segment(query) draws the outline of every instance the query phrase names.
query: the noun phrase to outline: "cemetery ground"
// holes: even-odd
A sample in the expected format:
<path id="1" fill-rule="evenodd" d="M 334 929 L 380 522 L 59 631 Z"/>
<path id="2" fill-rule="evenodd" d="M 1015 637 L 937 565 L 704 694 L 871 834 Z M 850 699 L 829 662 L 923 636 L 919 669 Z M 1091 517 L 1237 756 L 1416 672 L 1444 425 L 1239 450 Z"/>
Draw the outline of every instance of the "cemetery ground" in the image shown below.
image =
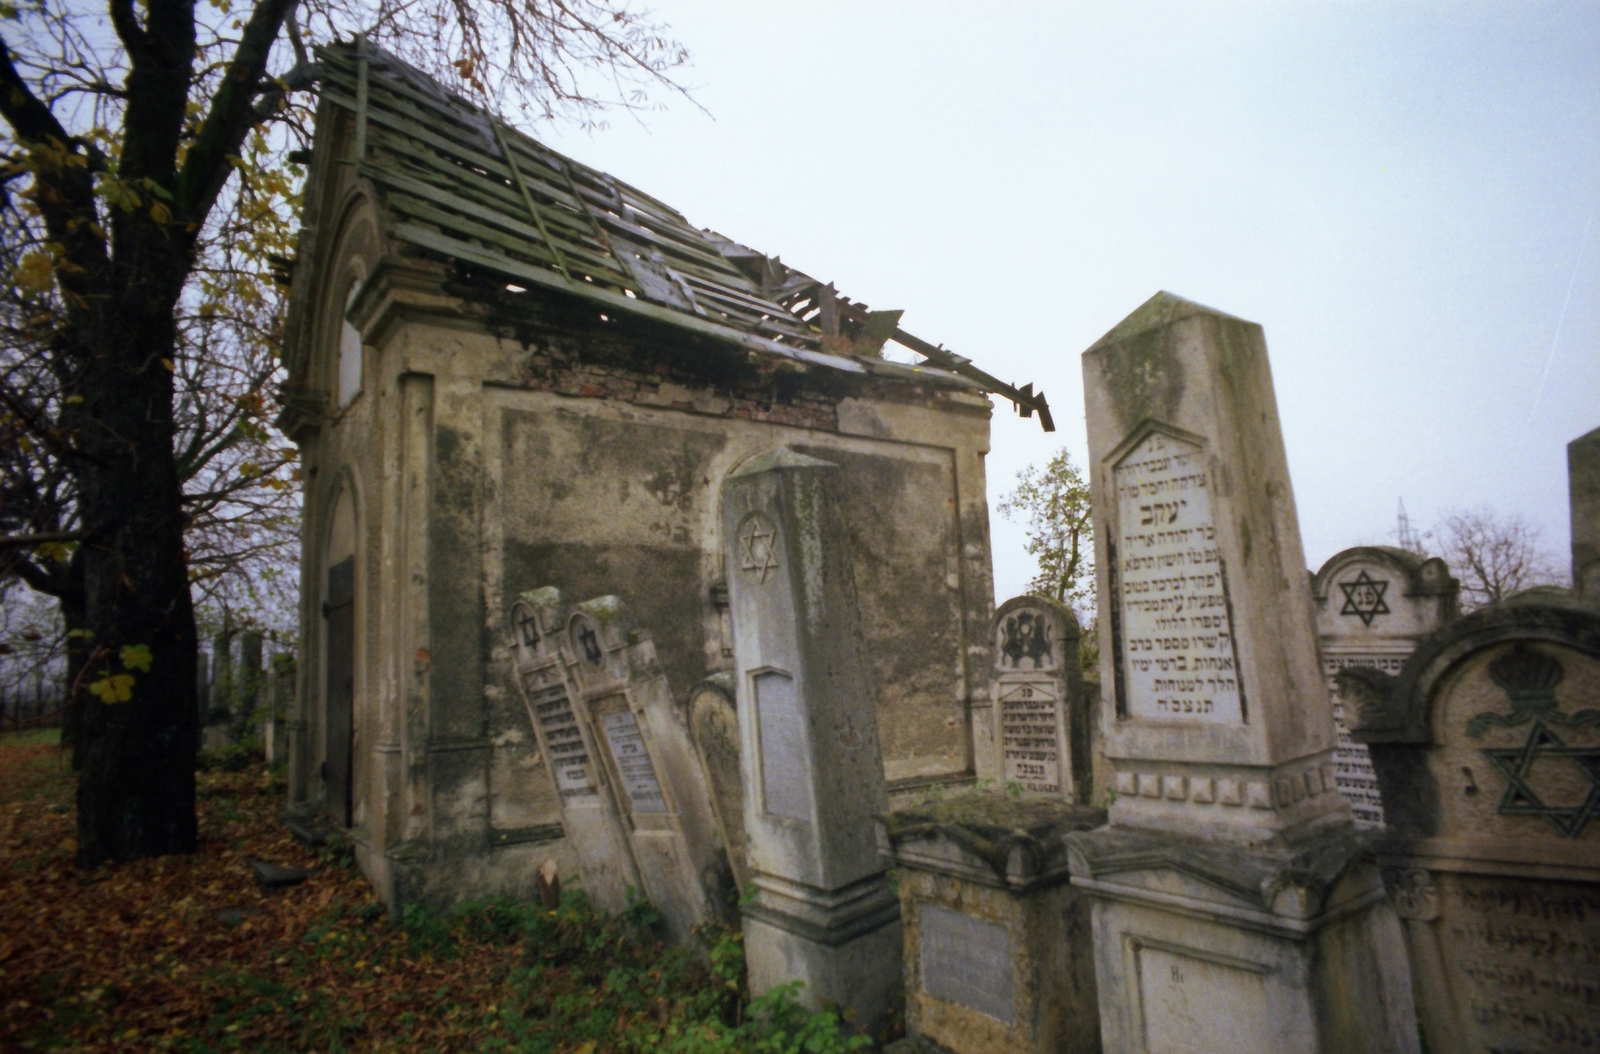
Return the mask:
<path id="1" fill-rule="evenodd" d="M 617 918 L 601 918 L 569 889 L 554 912 L 539 904 L 482 903 L 439 914 L 410 908 L 396 925 L 355 868 L 347 845 L 308 849 L 280 823 L 284 799 L 282 777 L 245 751 L 204 757 L 196 792 L 202 844 L 198 852 L 82 871 L 74 867 L 73 777 L 53 731 L 0 736 L 0 1049 L 8 1051 L 405 1051 L 604 1052 L 839 1051 L 871 1047 L 866 1038 L 843 1039 L 834 1014 L 804 1012 L 783 990 L 750 1003 L 743 988 L 743 954 L 736 932 L 706 931 L 696 947 L 665 948 L 656 937 L 654 913 L 643 903 Z M 304 883 L 274 892 L 261 889 L 247 863 L 250 857 L 311 871 Z"/>

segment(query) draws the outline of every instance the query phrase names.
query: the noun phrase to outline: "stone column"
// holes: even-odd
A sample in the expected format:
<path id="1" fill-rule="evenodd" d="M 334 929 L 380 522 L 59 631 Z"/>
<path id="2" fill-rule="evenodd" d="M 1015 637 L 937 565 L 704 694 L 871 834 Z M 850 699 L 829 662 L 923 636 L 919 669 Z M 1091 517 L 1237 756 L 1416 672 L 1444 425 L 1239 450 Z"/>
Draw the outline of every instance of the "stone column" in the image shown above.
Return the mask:
<path id="1" fill-rule="evenodd" d="M 1573 589 L 1582 602 L 1591 607 L 1600 607 L 1600 427 L 1568 443 L 1569 488 Z"/>
<path id="2" fill-rule="evenodd" d="M 874 828 L 886 805 L 875 703 L 860 627 L 848 542 L 836 501 L 836 466 L 782 449 L 754 459 L 727 479 L 722 490 L 722 524 L 733 618 L 747 850 L 756 896 L 744 908 L 745 945 L 751 991 L 758 994 L 792 980 L 804 981 L 802 997 L 814 1005 L 823 1000 L 857 1011 L 856 1027 L 875 1032 L 902 997 L 900 908 L 887 882 Z"/>
<path id="3" fill-rule="evenodd" d="M 1403 939 L 1347 805 L 1334 784 L 1334 718 L 1318 661 L 1309 585 L 1261 327 L 1161 293 L 1083 354 L 1097 544 L 1105 752 L 1115 770 L 1117 795 L 1108 829 L 1071 837 L 1073 884 L 1092 895 L 1102 1030 L 1107 1051 L 1277 1052 L 1416 1051 L 1417 1036 Z"/>

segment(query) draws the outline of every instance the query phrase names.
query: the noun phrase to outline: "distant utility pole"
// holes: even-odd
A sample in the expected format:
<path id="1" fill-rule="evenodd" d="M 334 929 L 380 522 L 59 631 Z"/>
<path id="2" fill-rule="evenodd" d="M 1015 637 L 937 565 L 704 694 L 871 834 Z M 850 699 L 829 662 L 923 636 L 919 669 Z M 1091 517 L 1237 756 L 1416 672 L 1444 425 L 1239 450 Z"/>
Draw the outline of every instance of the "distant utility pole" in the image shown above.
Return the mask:
<path id="1" fill-rule="evenodd" d="M 1398 502 L 1397 529 L 1398 544 L 1401 548 L 1420 555 L 1423 551 L 1420 539 L 1407 513 L 1402 496 Z"/>

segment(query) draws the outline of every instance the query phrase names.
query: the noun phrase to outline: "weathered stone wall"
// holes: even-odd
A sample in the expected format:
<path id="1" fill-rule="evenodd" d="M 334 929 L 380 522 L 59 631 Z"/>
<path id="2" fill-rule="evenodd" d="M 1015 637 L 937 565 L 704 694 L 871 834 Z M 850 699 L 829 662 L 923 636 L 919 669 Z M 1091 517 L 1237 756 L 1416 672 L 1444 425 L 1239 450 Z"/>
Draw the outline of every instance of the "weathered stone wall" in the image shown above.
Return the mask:
<path id="1" fill-rule="evenodd" d="M 569 597 L 622 596 L 651 634 L 679 705 L 698 681 L 731 665 L 717 496 L 721 481 L 746 459 L 784 446 L 838 463 L 862 599 L 863 631 L 875 678 L 886 779 L 904 786 L 971 779 L 973 760 L 969 705 L 987 696 L 992 589 L 983 460 L 988 447 L 988 400 L 956 384 L 773 365 L 746 352 L 649 323 L 606 319 L 590 307 L 475 285 L 443 265 L 397 256 L 384 236 L 384 215 L 346 165 L 316 174 L 301 248 L 320 268 L 302 283 L 285 353 L 291 370 L 289 431 L 301 446 L 306 479 L 302 611 L 305 646 L 293 733 L 291 796 L 305 808 L 324 809 L 331 736 L 327 716 L 330 662 L 322 608 L 332 558 L 355 557 L 351 739 L 352 827 L 362 865 L 393 899 L 531 891 L 534 869 L 549 856 L 568 873 L 576 859 L 562 843 L 557 799 L 512 679 L 506 622 L 512 599 L 527 590 L 553 585 Z M 340 327 L 346 316 L 362 335 L 361 391 L 338 406 Z M 351 523 L 349 546 L 331 544 L 331 519 L 342 502 Z"/>

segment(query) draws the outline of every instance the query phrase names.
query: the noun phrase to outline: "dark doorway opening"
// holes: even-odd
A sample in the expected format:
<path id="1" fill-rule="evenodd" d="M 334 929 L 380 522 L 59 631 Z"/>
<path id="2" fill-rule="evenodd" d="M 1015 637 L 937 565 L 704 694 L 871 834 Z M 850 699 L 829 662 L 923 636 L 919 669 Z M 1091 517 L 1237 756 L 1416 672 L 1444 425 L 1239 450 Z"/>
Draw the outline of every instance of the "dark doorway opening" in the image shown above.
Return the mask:
<path id="1" fill-rule="evenodd" d="M 326 598 L 323 607 L 326 624 L 326 687 L 324 787 L 328 814 L 345 828 L 352 823 L 353 642 L 354 559 L 351 555 L 329 568 Z"/>

